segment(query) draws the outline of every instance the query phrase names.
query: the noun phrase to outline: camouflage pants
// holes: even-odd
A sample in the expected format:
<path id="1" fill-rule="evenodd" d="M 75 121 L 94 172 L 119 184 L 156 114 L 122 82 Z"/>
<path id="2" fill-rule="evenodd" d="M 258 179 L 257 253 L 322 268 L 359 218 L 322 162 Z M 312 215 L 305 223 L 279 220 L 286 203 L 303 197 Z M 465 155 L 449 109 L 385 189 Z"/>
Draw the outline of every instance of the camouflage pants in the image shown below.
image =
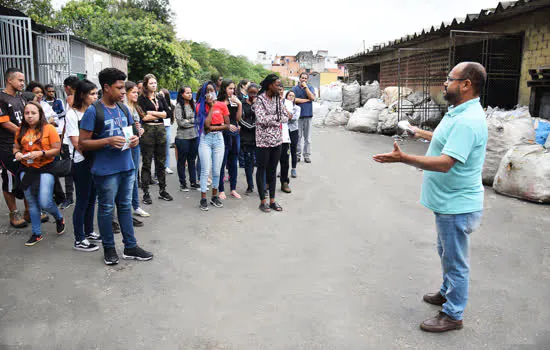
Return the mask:
<path id="1" fill-rule="evenodd" d="M 144 192 L 148 191 L 149 185 L 152 181 L 151 172 L 151 168 L 153 156 L 155 160 L 155 167 L 158 179 L 160 192 L 166 189 L 166 178 L 164 168 L 166 153 L 166 132 L 163 124 L 142 124 L 145 131 L 140 140 L 140 145 L 142 156 L 142 167 L 141 174 L 142 188 Z"/>

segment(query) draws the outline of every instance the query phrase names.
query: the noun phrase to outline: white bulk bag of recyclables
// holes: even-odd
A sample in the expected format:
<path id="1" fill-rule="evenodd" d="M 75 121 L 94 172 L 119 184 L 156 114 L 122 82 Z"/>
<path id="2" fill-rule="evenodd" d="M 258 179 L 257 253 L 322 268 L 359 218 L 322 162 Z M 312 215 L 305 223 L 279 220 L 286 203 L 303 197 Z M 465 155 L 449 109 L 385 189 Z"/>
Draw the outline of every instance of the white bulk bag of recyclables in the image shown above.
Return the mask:
<path id="1" fill-rule="evenodd" d="M 324 121 L 324 125 L 329 127 L 336 126 L 343 126 L 347 125 L 348 122 L 350 117 L 350 113 L 346 111 L 345 111 L 341 108 L 337 108 L 330 111 Z"/>
<path id="2" fill-rule="evenodd" d="M 517 109 L 509 111 L 504 111 L 489 108 L 486 112 L 486 118 L 488 129 L 488 139 L 485 162 L 483 169 L 483 183 L 489 186 L 493 185 L 493 181 L 501 162 L 502 158 L 510 148 L 516 145 L 524 143 L 533 143 L 536 137 L 536 133 L 527 107 L 522 107 Z"/>
<path id="3" fill-rule="evenodd" d="M 381 93 L 380 86 L 377 80 L 369 84 L 367 82 L 365 85 L 360 87 L 361 106 L 362 106 L 370 99 L 375 98 L 379 98 L 381 97 Z"/>
<path id="4" fill-rule="evenodd" d="M 329 84 L 331 85 L 321 86 L 320 89 L 320 99 L 324 101 L 335 102 L 342 102 L 342 85 L 338 84 Z"/>
<path id="5" fill-rule="evenodd" d="M 413 93 L 413 90 L 409 88 L 405 87 L 401 88 L 401 96 L 399 96 L 399 88 L 395 86 L 391 87 L 389 87 L 385 88 L 382 94 L 381 98 L 388 107 L 394 103 L 400 98 L 398 97 L 405 98 L 406 98 Z"/>
<path id="6" fill-rule="evenodd" d="M 384 109 L 379 116 L 379 120 L 377 128 L 378 133 L 390 136 L 395 135 L 397 132 L 398 116 L 398 112 L 393 112 L 389 109 Z"/>
<path id="7" fill-rule="evenodd" d="M 352 114 L 348 123 L 345 129 L 352 131 L 357 131 L 369 133 L 376 133 L 378 125 L 379 117 L 381 113 L 386 107 L 382 101 L 378 99 L 372 99 L 366 102 L 364 107 L 358 109 Z"/>
<path id="8" fill-rule="evenodd" d="M 343 89 L 343 93 L 342 106 L 344 110 L 351 112 L 355 111 L 355 109 L 359 108 L 361 104 L 360 102 L 361 96 L 361 88 L 358 82 L 351 83 L 353 84 L 344 85 Z"/>
<path id="9" fill-rule="evenodd" d="M 550 152 L 542 146 L 537 144 L 529 145 L 520 145 L 512 147 L 504 156 L 494 179 L 493 187 L 495 191 L 501 194 L 534 202 L 541 203 L 550 203 Z"/>
<path id="10" fill-rule="evenodd" d="M 314 102 L 312 103 L 313 113 L 313 118 L 315 119 L 319 119 L 324 120 L 328 114 L 329 113 L 329 109 L 328 105 L 319 103 L 318 102 Z"/>

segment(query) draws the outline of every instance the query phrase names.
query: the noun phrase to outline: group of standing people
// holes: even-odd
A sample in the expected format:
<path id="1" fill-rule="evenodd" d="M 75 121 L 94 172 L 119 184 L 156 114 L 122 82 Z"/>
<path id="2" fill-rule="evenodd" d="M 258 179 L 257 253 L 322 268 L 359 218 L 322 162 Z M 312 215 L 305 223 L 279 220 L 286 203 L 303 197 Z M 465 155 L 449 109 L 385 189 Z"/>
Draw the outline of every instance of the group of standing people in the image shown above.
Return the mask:
<path id="1" fill-rule="evenodd" d="M 285 93 L 281 81 L 277 75 L 271 74 L 258 84 L 244 80 L 237 85 L 232 80 L 214 79 L 203 84 L 197 94 L 196 101 L 192 99 L 193 92 L 190 87 L 184 87 L 179 90 L 175 110 L 175 119 L 178 125 L 178 129 L 175 141 L 177 151 L 178 169 L 181 190 L 201 189 L 200 209 L 207 211 L 210 204 L 218 208 L 223 207 L 223 201 L 227 198 L 225 186 L 226 179 L 229 183 L 229 196 L 236 199 L 241 199 L 241 195 L 237 192 L 238 172 L 239 165 L 245 170 L 247 186 L 246 195 L 252 194 L 256 186 L 260 199 L 260 210 L 265 212 L 282 211 L 282 207 L 275 200 L 277 169 L 280 165 L 281 191 L 291 194 L 290 177 L 297 177 L 296 165 L 300 160 L 299 145 L 301 133 L 305 141 L 304 160 L 310 162 L 310 129 L 312 113 L 312 102 L 315 98 L 313 86 L 307 84 L 307 74 L 303 74 L 301 78 L 302 84 Z M 209 183 L 213 186 L 210 201 L 206 200 Z M 186 167 L 189 175 L 189 185 L 187 184 Z M 303 99 L 295 99 L 298 94 Z M 254 168 L 258 169 L 254 178 Z M 224 177 L 227 168 L 228 178 Z M 300 133 L 302 124 L 304 132 Z"/>
<path id="2" fill-rule="evenodd" d="M 228 196 L 241 200 L 237 187 L 239 165 L 245 170 L 247 186 L 246 194 L 250 195 L 257 189 L 260 199 L 260 211 L 267 212 L 284 210 L 275 199 L 278 166 L 282 192 L 291 193 L 290 178 L 298 177 L 296 167 L 301 158 L 300 138 L 304 140 L 304 161 L 310 163 L 310 146 L 311 104 L 315 97 L 313 87 L 307 84 L 307 73 L 300 77 L 302 83 L 286 93 L 278 76 L 272 73 L 259 84 L 243 80 L 237 85 L 231 80 L 218 79 L 204 83 L 195 95 L 189 86 L 179 89 L 175 106 L 171 104 L 168 91 L 158 92 L 157 80 L 153 74 L 148 74 L 139 82 L 126 81 L 126 74 L 115 68 L 103 69 L 99 75 L 99 87 L 89 80 L 70 77 L 65 80 L 66 104 L 56 98 L 54 86 L 31 82 L 25 87 L 25 77 L 21 70 L 13 68 L 6 72 L 6 90 L 0 93 L 0 141 L 4 146 L 0 151 L 4 194 L 10 213 L 10 223 L 16 227 L 32 226 L 32 235 L 25 244 L 30 247 L 42 240 L 41 223 L 49 220 L 48 213 L 54 217 L 58 236 L 66 231 L 62 211 L 75 203 L 72 219 L 75 238 L 74 249 L 81 251 L 96 251 L 102 242 L 105 263 L 109 265 L 119 263 L 113 233 L 122 233 L 125 259 L 149 260 L 154 256 L 137 245 L 133 227 L 144 224 L 132 216 L 151 216 L 140 206 L 139 187 L 143 190 L 142 204 L 152 204 L 150 185 L 159 184 L 159 198 L 171 202 L 173 198 L 166 190 L 166 173 L 171 173 L 168 161 L 170 146 L 169 132 L 172 121 L 178 123 L 175 144 L 180 191 L 200 190 L 199 207 L 207 211 L 210 205 L 221 209 L 226 198 L 225 180 L 229 182 Z M 24 199 L 26 208 L 22 218 L 17 210 L 16 198 Z M 94 232 L 94 213 L 97 204 L 99 233 Z M 65 177 L 65 192 L 58 180 Z M 211 198 L 207 200 L 209 185 L 213 188 Z"/>

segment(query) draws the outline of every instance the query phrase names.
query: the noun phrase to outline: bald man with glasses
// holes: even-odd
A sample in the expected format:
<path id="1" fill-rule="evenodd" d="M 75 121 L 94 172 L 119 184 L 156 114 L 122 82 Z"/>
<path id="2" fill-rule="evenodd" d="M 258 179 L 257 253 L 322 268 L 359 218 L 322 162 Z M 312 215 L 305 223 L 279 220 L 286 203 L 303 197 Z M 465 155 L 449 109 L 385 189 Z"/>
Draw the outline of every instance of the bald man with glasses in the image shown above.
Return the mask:
<path id="1" fill-rule="evenodd" d="M 488 134 L 484 111 L 480 103 L 480 95 L 485 87 L 486 75 L 485 67 L 476 62 L 463 62 L 454 67 L 449 74 L 444 85 L 444 96 L 451 106 L 433 133 L 413 127 L 411 132 L 416 136 L 431 141 L 426 156 L 417 156 L 403 153 L 395 141 L 393 152 L 373 156 L 375 162 L 383 163 L 401 162 L 424 170 L 421 199 L 420 201 L 425 207 L 434 212 L 437 232 L 437 247 L 441 262 L 443 273 L 442 285 L 437 292 L 424 295 L 423 301 L 443 307 L 436 316 L 421 323 L 420 329 L 430 332 L 442 332 L 463 328 L 463 314 L 468 299 L 469 277 L 469 244 L 470 236 L 480 225 L 483 211 L 484 189 L 481 176 L 485 156 Z"/>

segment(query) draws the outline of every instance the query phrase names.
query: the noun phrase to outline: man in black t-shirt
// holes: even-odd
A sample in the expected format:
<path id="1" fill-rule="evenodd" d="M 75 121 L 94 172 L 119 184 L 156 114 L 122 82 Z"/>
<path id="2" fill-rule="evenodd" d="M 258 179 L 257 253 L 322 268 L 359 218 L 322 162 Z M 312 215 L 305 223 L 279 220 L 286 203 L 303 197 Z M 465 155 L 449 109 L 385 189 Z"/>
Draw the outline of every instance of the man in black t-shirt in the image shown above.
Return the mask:
<path id="1" fill-rule="evenodd" d="M 27 226 L 27 222 L 18 212 L 14 193 L 16 180 L 15 176 L 17 171 L 18 163 L 13 162 L 13 147 L 15 134 L 18 130 L 23 117 L 24 101 L 17 93 L 23 91 L 25 84 L 25 76 L 19 69 L 11 68 L 5 72 L 6 85 L 6 89 L 0 93 L 0 164 L 2 167 L 2 189 L 6 203 L 10 212 L 10 222 L 12 226 L 19 228 Z"/>

